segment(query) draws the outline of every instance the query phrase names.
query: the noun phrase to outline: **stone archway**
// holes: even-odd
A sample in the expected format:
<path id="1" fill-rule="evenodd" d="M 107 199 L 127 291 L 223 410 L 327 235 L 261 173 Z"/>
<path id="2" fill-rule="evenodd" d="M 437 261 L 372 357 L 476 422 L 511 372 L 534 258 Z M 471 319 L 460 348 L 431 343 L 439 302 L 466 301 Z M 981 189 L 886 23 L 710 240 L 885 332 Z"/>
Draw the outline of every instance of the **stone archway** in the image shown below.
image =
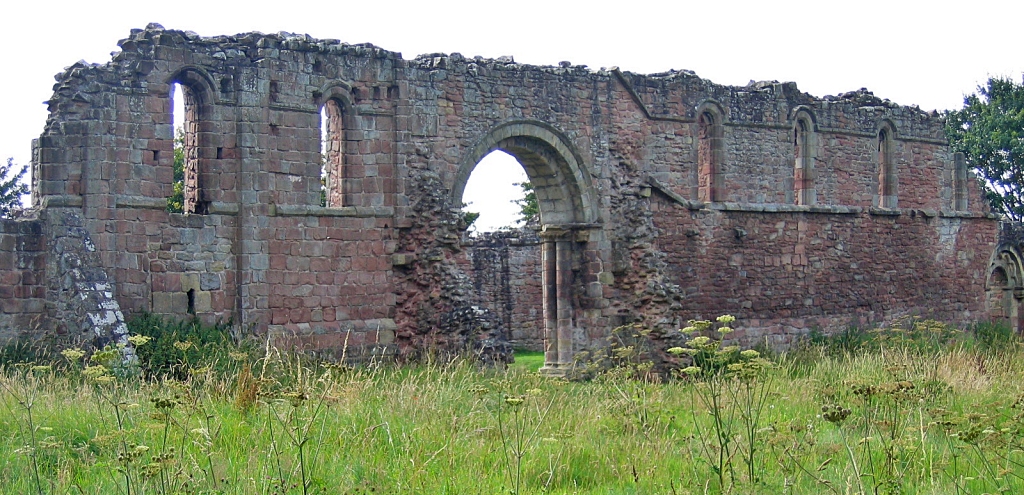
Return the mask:
<path id="1" fill-rule="evenodd" d="M 1021 332 L 1020 317 L 1020 308 L 1021 302 L 1024 297 L 1024 266 L 1022 266 L 1021 258 L 1012 247 L 1002 246 L 996 251 L 989 268 L 986 283 L 986 309 L 991 320 L 1005 322 L 1016 333 Z"/>
<path id="2" fill-rule="evenodd" d="M 574 362 L 573 336 L 575 324 L 573 254 L 581 239 L 586 243 L 587 237 L 579 234 L 598 225 L 597 197 L 590 174 L 567 136 L 548 124 L 535 121 L 514 121 L 499 125 L 486 134 L 462 160 L 452 190 L 454 204 L 462 204 L 462 198 L 469 176 L 482 158 L 493 151 L 500 150 L 513 156 L 524 167 L 537 195 L 540 214 L 542 249 L 542 274 L 545 352 L 545 363 L 541 370 L 544 374 L 563 375 Z"/>

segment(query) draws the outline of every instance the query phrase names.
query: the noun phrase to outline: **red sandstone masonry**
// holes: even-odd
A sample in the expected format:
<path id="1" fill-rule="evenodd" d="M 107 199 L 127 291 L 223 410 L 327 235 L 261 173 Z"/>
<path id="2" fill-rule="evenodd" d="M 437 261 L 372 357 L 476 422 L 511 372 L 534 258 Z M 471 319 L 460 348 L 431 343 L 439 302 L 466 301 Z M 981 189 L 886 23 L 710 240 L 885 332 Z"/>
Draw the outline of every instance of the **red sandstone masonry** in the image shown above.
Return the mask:
<path id="1" fill-rule="evenodd" d="M 561 352 L 601 343 L 611 328 L 637 319 L 664 332 L 689 318 L 732 311 L 749 337 L 784 343 L 809 328 L 836 329 L 851 323 L 876 323 L 901 314 L 927 313 L 958 321 L 986 316 L 985 280 L 996 243 L 996 220 L 987 216 L 974 180 L 956 192 L 953 163 L 938 117 L 858 92 L 820 99 L 799 91 L 794 83 L 762 82 L 743 87 L 719 86 L 685 71 L 645 76 L 576 66 L 536 67 L 495 60 L 432 53 L 410 60 L 376 47 L 291 35 L 246 34 L 208 38 L 152 25 L 120 42 L 121 50 L 108 65 L 74 65 L 58 78 L 47 125 L 36 147 L 34 200 L 43 211 L 77 211 L 114 286 L 112 292 L 126 311 L 149 311 L 180 318 L 192 311 L 205 320 L 230 319 L 247 331 L 271 333 L 297 345 L 327 348 L 362 346 L 412 354 L 433 345 L 456 348 L 493 337 L 473 305 L 488 307 L 505 322 L 506 338 L 551 344 Z M 476 248 L 462 249 L 460 216 L 452 211 L 476 162 L 495 148 L 512 153 L 524 166 L 539 195 L 543 243 L 509 257 L 516 279 L 471 264 Z M 16 304 L 5 297 L 0 329 L 59 317 L 37 305 L 56 305 L 64 295 L 50 291 L 40 303 L 35 290 L 53 257 L 19 248 L 24 233 L 0 233 L 0 281 L 21 281 Z M 173 142 L 170 93 L 175 82 L 190 98 L 190 202 L 197 211 L 186 216 L 163 211 L 172 187 Z M 327 207 L 321 207 L 321 109 L 330 102 L 341 113 L 329 139 Z M 807 126 L 806 166 L 798 171 L 794 130 L 801 118 Z M 890 134 L 892 174 L 879 173 L 879 135 Z M 797 184 L 814 191 L 813 201 L 797 207 Z M 537 253 L 547 244 L 552 261 L 545 275 Z M 14 251 L 34 261 L 13 267 Z M 712 116 L 702 139 L 699 118 Z M 884 181 L 892 179 L 896 194 L 884 193 Z M 970 199 L 966 208 L 953 200 L 962 194 Z"/>

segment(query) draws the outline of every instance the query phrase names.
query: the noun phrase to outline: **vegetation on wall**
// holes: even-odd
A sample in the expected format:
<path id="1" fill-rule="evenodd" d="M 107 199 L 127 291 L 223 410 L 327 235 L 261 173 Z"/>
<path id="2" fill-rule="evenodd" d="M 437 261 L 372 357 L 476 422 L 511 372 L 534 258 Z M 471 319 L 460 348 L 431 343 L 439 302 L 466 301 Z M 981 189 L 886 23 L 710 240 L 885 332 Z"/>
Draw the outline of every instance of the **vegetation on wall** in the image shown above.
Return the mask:
<path id="1" fill-rule="evenodd" d="M 948 112 L 946 133 L 953 151 L 964 153 L 968 166 L 976 172 L 986 187 L 986 196 L 995 210 L 1013 221 L 1024 221 L 1024 84 L 1019 84 L 1009 79 L 991 77 L 985 86 L 978 87 L 977 93 L 964 97 L 964 109 Z"/>

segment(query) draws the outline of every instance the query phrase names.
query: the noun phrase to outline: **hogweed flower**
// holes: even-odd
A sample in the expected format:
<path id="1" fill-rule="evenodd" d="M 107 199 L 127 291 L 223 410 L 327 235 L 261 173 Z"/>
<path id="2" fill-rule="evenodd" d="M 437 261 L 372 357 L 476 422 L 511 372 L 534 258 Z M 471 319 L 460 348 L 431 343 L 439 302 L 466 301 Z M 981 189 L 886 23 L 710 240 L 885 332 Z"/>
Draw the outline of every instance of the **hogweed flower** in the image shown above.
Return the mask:
<path id="1" fill-rule="evenodd" d="M 139 335 L 130 335 L 127 339 L 133 346 L 138 347 L 145 345 L 153 339 L 149 336 Z"/>
<path id="2" fill-rule="evenodd" d="M 681 347 L 674 347 L 667 349 L 668 354 L 672 354 L 678 356 L 683 354 L 687 352 L 685 349 Z"/>
<path id="3" fill-rule="evenodd" d="M 75 362 L 79 360 L 85 356 L 85 352 L 79 348 L 74 348 L 70 349 L 66 349 L 60 352 L 67 360 L 71 362 Z"/>
<path id="4" fill-rule="evenodd" d="M 728 315 L 722 315 L 718 317 L 717 317 L 716 321 L 723 324 L 727 325 L 735 321 L 736 319 L 734 316 L 730 315 L 726 314 Z"/>
<path id="5" fill-rule="evenodd" d="M 748 349 L 740 352 L 740 357 L 747 360 L 754 359 L 761 357 L 758 351 L 752 349 Z"/>
<path id="6" fill-rule="evenodd" d="M 525 398 L 521 396 L 506 396 L 503 401 L 508 405 L 513 407 L 517 407 L 523 404 L 525 400 Z"/>
<path id="7" fill-rule="evenodd" d="M 83 372 L 89 378 L 96 379 L 100 377 L 108 375 L 109 370 L 106 366 L 102 365 L 93 365 L 91 366 L 86 366 Z"/>

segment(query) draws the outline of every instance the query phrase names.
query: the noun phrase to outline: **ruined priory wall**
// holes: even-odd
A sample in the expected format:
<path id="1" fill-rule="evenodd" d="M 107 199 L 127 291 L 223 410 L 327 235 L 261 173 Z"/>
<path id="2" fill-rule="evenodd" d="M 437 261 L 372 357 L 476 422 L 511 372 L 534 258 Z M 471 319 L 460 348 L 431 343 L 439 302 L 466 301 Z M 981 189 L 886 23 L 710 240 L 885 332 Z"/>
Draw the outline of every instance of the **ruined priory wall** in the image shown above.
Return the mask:
<path id="1" fill-rule="evenodd" d="M 814 327 L 809 318 L 882 319 L 937 304 L 957 319 L 977 311 L 974 291 L 973 263 L 994 247 L 995 221 L 987 217 L 975 181 L 958 184 L 937 116 L 882 100 L 864 90 L 821 99 L 799 92 L 793 83 L 757 83 L 742 87 L 720 86 L 684 71 L 644 76 L 612 69 L 592 70 L 582 66 L 536 67 L 511 61 L 436 54 L 411 59 L 370 45 L 352 45 L 300 35 L 252 33 L 208 38 L 151 25 L 120 42 L 121 50 L 107 65 L 74 64 L 58 77 L 46 127 L 35 151 L 34 200 L 44 209 L 75 209 L 113 283 L 112 294 L 126 311 L 232 320 L 246 331 L 268 332 L 314 348 L 395 345 L 404 352 L 433 345 L 455 349 L 496 328 L 493 315 L 476 312 L 473 279 L 460 244 L 465 226 L 454 207 L 476 161 L 498 148 L 518 157 L 535 185 L 541 208 L 541 239 L 560 246 L 566 315 L 578 348 L 602 341 L 612 327 L 636 320 L 667 327 L 692 312 L 732 307 L 756 329 Z M 163 211 L 173 190 L 172 84 L 185 91 L 189 149 L 187 187 L 197 189 L 195 213 L 184 215 Z M 814 204 L 797 206 L 794 130 L 802 118 L 811 133 L 806 181 L 815 191 Z M 894 199 L 881 210 L 879 132 L 889 133 Z M 854 251 L 851 260 L 800 237 L 805 230 L 826 241 L 826 224 Z M 764 268 L 744 284 L 725 277 L 736 254 Z M 326 157 L 320 151 L 323 108 L 338 113 Z M 915 289 L 903 261 L 919 271 L 931 293 Z M 967 188 L 968 208 L 953 212 L 957 186 Z M 513 303 L 512 320 L 528 316 L 517 305 L 541 306 L 527 296 Z M 321 166 L 327 168 L 327 207 L 320 206 Z M 710 204 L 700 200 L 709 181 L 718 194 Z M 713 182 L 706 173 L 709 155 L 717 168 Z M 759 249 L 779 258 L 752 261 Z M 742 247 L 725 249 L 741 230 Z M 737 298 L 747 285 L 763 292 Z M 702 131 L 700 121 L 705 113 L 713 124 Z M 881 259 L 891 244 L 899 256 Z"/>
<path id="2" fill-rule="evenodd" d="M 967 216 L 937 216 L 907 209 L 897 214 L 882 214 L 854 209 L 836 209 L 830 213 L 735 211 L 716 209 L 688 209 L 655 194 L 650 201 L 659 231 L 656 246 L 667 254 L 668 276 L 683 289 L 682 312 L 696 318 L 713 318 L 722 313 L 738 317 L 736 339 L 786 346 L 810 328 L 832 333 L 852 326 L 864 328 L 907 314 L 955 322 L 969 322 L 984 318 L 984 279 L 995 237 L 990 219 Z"/>
<path id="3" fill-rule="evenodd" d="M 392 55 L 373 49 L 347 62 L 340 51 L 314 67 L 307 51 L 280 49 L 281 38 L 256 36 L 204 39 L 193 34 L 157 29 L 137 30 L 120 43 L 122 50 L 109 65 L 74 64 L 61 75 L 50 103 L 51 115 L 37 148 L 36 200 L 40 205 L 80 207 L 103 264 L 116 282 L 116 295 L 128 312 L 149 311 L 178 318 L 195 314 L 208 321 L 231 319 L 243 328 L 297 338 L 295 344 L 329 347 L 323 336 L 356 331 L 347 343 L 391 340 L 394 294 L 390 278 L 392 212 L 384 192 L 393 189 L 394 171 L 387 168 L 394 136 L 381 137 L 392 119 L 378 88 L 351 87 L 353 78 L 377 82 L 378 52 L 388 61 Z M 325 97 L 337 97 L 346 108 L 346 173 L 364 175 L 345 182 L 344 207 L 320 208 L 320 107 Z M 172 194 L 173 133 L 171 107 L 173 82 L 186 94 L 186 113 L 194 130 L 199 208 L 192 216 L 165 212 L 168 197 Z"/>
<path id="4" fill-rule="evenodd" d="M 465 241 L 459 264 L 472 281 L 476 298 L 473 302 L 493 312 L 501 326 L 500 330 L 514 347 L 538 351 L 544 350 L 543 292 L 541 268 L 541 243 L 535 232 L 526 228 L 477 234 Z"/>

